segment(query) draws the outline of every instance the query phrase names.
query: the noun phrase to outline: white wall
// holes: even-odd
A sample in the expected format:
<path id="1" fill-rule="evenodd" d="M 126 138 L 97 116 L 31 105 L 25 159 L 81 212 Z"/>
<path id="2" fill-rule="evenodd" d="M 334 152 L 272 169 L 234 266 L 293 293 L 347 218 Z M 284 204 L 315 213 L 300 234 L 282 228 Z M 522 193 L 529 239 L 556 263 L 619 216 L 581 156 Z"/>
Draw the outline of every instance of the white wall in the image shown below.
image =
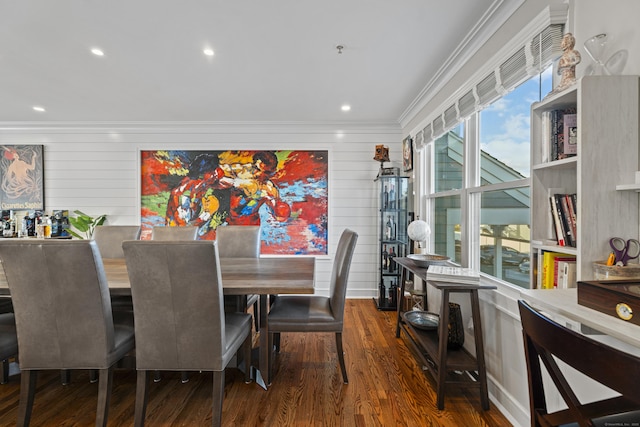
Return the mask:
<path id="1" fill-rule="evenodd" d="M 34 125 L 19 129 L 4 127 L 0 123 L 0 144 L 44 144 L 45 210 L 61 209 L 80 210 L 91 215 L 108 214 L 108 224 L 139 224 L 139 150 L 160 149 L 248 149 L 327 149 L 329 153 L 329 257 L 318 257 L 317 293 L 326 293 L 332 259 L 339 234 L 347 226 L 360 234 L 353 262 L 348 290 L 348 298 L 372 298 L 377 292 L 377 188 L 374 182 L 380 164 L 373 160 L 375 144 L 391 145 L 391 159 L 401 160 L 399 127 L 342 127 L 340 133 L 331 127 L 308 126 L 246 125 L 175 125 L 133 126 L 125 124 L 114 124 L 108 127 L 83 124 L 65 126 L 47 127 Z"/>

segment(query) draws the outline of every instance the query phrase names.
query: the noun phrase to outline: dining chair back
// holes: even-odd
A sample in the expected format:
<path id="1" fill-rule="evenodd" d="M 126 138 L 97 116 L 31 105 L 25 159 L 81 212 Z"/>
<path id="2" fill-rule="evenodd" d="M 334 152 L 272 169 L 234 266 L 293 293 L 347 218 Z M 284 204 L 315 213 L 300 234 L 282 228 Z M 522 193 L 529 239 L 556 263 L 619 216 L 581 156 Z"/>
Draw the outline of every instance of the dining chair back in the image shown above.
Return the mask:
<path id="1" fill-rule="evenodd" d="M 218 243 L 219 254 L 221 258 L 258 258 L 260 254 L 261 239 L 260 234 L 260 226 L 251 226 L 227 225 L 216 228 L 216 240 Z M 225 296 L 226 306 L 233 306 L 236 311 L 242 311 L 246 313 L 249 307 L 253 307 L 254 315 L 254 321 L 256 332 L 259 328 L 259 295 L 255 294 L 252 294 L 241 297 L 237 296 Z"/>
<path id="2" fill-rule="evenodd" d="M 556 426 L 569 424 L 583 426 L 608 426 L 636 425 L 640 420 L 640 395 L 638 387 L 640 380 L 640 358 L 597 341 L 563 326 L 540 313 L 524 301 L 518 301 L 523 331 L 525 358 L 528 378 L 531 426 Z M 557 361 L 563 361 L 565 364 L 618 393 L 617 397 L 583 403 L 577 395 L 582 391 L 565 376 L 566 369 L 561 369 Z M 549 413 L 543 382 L 543 365 L 565 404 L 566 408 Z M 584 390 L 585 386 L 581 381 L 580 388 Z"/>
<path id="3" fill-rule="evenodd" d="M 149 374 L 154 371 L 213 371 L 214 395 L 212 412 L 214 425 L 220 425 L 224 388 L 224 369 L 242 346 L 246 367 L 245 380 L 250 381 L 251 333 L 251 316 L 243 313 L 224 313 L 221 271 L 216 242 L 206 241 L 126 241 L 123 245 L 131 287 L 135 320 L 137 385 L 135 417 L 135 426 L 144 425 Z"/>
<path id="4" fill-rule="evenodd" d="M 275 336 L 283 332 L 334 332 L 335 334 L 338 357 L 344 383 L 348 383 L 348 380 L 342 345 L 342 337 L 345 300 L 350 268 L 358 237 L 356 232 L 346 229 L 342 234 L 338 243 L 333 265 L 330 282 L 330 293 L 329 297 L 312 295 L 279 295 L 272 306 L 268 316 L 269 339 L 270 343 L 269 348 L 272 348 Z"/>
<path id="5" fill-rule="evenodd" d="M 260 226 L 227 225 L 229 226 L 221 226 L 216 229 L 216 240 L 218 243 L 219 254 L 221 258 L 241 258 L 256 258 L 260 256 Z"/>
<path id="6" fill-rule="evenodd" d="M 123 241 L 128 240 L 138 240 L 140 237 L 140 226 L 126 225 L 104 225 L 95 227 L 92 238 L 97 244 L 102 258 L 108 258 L 123 259 L 124 257 L 122 246 Z"/>
<path id="7" fill-rule="evenodd" d="M 28 425 L 36 389 L 36 378 L 38 370 L 99 369 L 99 389 L 96 425 L 106 425 L 114 365 L 134 348 L 133 316 L 124 312 L 116 316 L 112 313 L 108 287 L 100 254 L 95 241 L 87 240 L 46 240 L 14 239 L 0 243 L 0 255 L 14 307 L 19 348 L 19 364 L 21 372 L 21 383 L 18 425 Z"/>
<path id="8" fill-rule="evenodd" d="M 198 227 L 190 226 L 154 226 L 152 229 L 151 240 L 170 241 L 184 241 L 197 240 Z"/>

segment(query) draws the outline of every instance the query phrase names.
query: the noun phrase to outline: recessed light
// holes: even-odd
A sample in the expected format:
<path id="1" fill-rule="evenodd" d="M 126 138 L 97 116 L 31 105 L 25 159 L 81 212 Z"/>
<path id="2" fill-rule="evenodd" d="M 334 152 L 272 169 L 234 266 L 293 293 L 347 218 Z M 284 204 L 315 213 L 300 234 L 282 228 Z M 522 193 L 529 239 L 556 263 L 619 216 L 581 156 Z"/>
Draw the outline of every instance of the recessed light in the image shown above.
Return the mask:
<path id="1" fill-rule="evenodd" d="M 207 56 L 214 56 L 214 51 L 210 48 L 205 48 L 204 50 L 203 48 L 203 53 Z"/>
<path id="2" fill-rule="evenodd" d="M 351 106 L 346 104 L 341 106 L 341 110 L 346 112 L 351 110 Z"/>
<path id="3" fill-rule="evenodd" d="M 92 48 L 91 51 L 94 55 L 99 56 L 104 56 L 104 52 L 101 49 L 97 48 Z"/>
<path id="4" fill-rule="evenodd" d="M 38 106 L 34 106 L 31 108 L 35 111 L 40 112 L 44 112 L 46 111 L 44 107 Z"/>

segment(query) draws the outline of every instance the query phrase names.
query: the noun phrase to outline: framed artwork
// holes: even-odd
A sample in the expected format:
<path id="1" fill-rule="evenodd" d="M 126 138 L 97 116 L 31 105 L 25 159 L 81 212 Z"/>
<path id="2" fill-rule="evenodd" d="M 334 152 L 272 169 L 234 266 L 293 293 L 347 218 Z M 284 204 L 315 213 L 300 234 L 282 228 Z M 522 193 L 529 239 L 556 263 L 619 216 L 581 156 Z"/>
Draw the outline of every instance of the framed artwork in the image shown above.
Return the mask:
<path id="1" fill-rule="evenodd" d="M 413 151 L 412 140 L 409 136 L 403 140 L 402 144 L 403 162 L 403 171 L 407 172 L 413 170 Z"/>
<path id="2" fill-rule="evenodd" d="M 283 150 L 265 151 L 236 151 L 154 150 L 141 152 L 141 239 L 149 239 L 153 226 L 197 226 L 199 239 L 215 239 L 216 227 L 230 225 L 261 225 L 261 253 L 275 255 L 326 255 L 328 251 L 328 151 Z"/>
<path id="3" fill-rule="evenodd" d="M 43 145 L 2 145 L 2 154 L 0 158 L 0 203 L 2 210 L 44 210 L 43 150 Z"/>

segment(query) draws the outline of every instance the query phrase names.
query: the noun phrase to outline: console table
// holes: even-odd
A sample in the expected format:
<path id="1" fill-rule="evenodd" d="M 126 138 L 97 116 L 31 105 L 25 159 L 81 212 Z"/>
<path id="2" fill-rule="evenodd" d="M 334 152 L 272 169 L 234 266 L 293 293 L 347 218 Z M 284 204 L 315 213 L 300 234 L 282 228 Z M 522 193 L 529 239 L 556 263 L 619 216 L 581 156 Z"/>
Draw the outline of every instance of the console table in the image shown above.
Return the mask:
<path id="1" fill-rule="evenodd" d="M 394 260 L 397 264 L 403 268 L 400 284 L 400 297 L 404 297 L 405 285 L 408 273 L 412 273 L 426 283 L 442 292 L 442 300 L 440 308 L 438 329 L 434 331 L 428 331 L 415 328 L 409 323 L 404 321 L 402 315 L 402 304 L 398 304 L 396 336 L 398 339 L 403 331 L 407 337 L 408 342 L 436 382 L 437 402 L 438 409 L 444 409 L 445 385 L 456 385 L 462 387 L 479 388 L 482 408 L 488 411 L 489 405 L 486 370 L 484 356 L 483 338 L 479 306 L 478 290 L 495 289 L 497 286 L 461 284 L 429 281 L 427 268 L 416 265 L 410 258 L 401 257 Z M 449 319 L 449 297 L 451 293 L 465 293 L 469 295 L 471 303 L 475 345 L 475 357 L 464 348 L 452 350 L 447 348 L 448 327 Z"/>

